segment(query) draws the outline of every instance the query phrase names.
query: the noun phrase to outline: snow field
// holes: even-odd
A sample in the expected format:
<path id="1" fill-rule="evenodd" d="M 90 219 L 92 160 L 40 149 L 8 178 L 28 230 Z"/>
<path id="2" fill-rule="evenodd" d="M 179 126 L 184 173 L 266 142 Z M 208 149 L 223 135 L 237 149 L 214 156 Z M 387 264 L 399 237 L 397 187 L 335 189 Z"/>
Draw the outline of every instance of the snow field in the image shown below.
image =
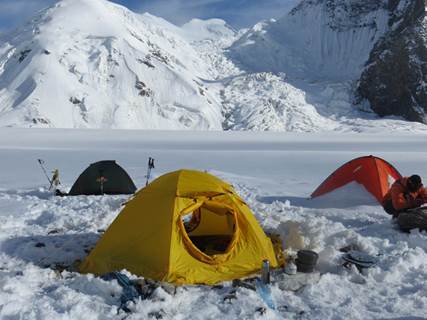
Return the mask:
<path id="1" fill-rule="evenodd" d="M 1 170 L 0 182 L 0 319 L 48 319 L 148 319 L 161 316 L 165 319 L 262 319 L 354 319 L 423 318 L 427 309 L 427 269 L 426 265 L 427 233 L 414 231 L 410 234 L 400 233 L 389 217 L 366 192 L 355 185 L 349 185 L 333 194 L 314 200 L 306 199 L 318 184 L 340 165 L 357 156 L 373 153 L 391 162 L 404 174 L 419 173 L 426 179 L 424 167 L 427 159 L 425 135 L 352 135 L 253 133 L 132 131 L 0 129 Z M 298 224 L 306 246 L 320 253 L 318 270 L 322 274 L 319 283 L 306 286 L 297 292 L 281 291 L 276 283 L 271 288 L 277 308 L 262 315 L 255 309 L 266 306 L 257 293 L 241 287 L 236 292 L 237 299 L 224 300 L 231 288 L 231 283 L 224 283 L 222 288 L 199 286 L 180 286 L 174 296 L 159 287 L 150 299 L 130 304 L 131 314 L 117 313 L 122 288 L 114 281 L 108 282 L 90 275 L 84 275 L 60 269 L 84 257 L 121 209 L 126 196 L 55 197 L 47 190 L 43 175 L 37 166 L 36 159 L 43 158 L 49 168 L 58 167 L 66 190 L 89 163 L 104 159 L 116 159 L 129 173 L 139 187 L 144 186 L 147 156 L 156 158 L 155 176 L 181 168 L 205 169 L 233 184 L 237 191 L 247 202 L 265 230 L 279 233 L 286 242 L 291 222 Z M 369 254 L 381 254 L 379 265 L 363 274 L 342 268 L 338 249 L 350 244 L 356 244 Z"/>

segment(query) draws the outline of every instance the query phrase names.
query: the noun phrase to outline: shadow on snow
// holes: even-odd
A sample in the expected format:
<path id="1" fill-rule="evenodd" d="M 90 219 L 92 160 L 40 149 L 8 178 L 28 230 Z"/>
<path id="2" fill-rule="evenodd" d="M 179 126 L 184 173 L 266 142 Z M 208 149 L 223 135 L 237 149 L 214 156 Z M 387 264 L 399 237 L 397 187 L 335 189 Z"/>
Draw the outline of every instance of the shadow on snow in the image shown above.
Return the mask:
<path id="1" fill-rule="evenodd" d="M 83 260 L 94 246 L 100 237 L 100 234 L 94 233 L 78 233 L 74 234 L 38 236 L 19 237 L 8 239 L 1 244 L 1 251 L 12 257 L 17 258 L 44 268 L 51 267 L 69 267 L 77 260 Z"/>

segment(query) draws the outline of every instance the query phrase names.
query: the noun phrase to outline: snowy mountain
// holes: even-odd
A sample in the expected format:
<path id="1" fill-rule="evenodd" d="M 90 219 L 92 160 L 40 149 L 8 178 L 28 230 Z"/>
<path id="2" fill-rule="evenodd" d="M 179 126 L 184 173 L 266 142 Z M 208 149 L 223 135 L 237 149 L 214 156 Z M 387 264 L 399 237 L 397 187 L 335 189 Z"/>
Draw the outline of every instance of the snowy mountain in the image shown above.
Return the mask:
<path id="1" fill-rule="evenodd" d="M 361 123 L 357 118 L 366 118 L 354 106 L 356 83 L 363 73 L 358 92 L 360 97 L 365 98 L 371 103 L 355 106 L 364 111 L 371 111 L 370 107 L 381 116 L 390 115 L 402 116 L 407 119 L 426 122 L 425 111 L 427 107 L 426 90 L 427 73 L 425 69 L 426 53 L 424 0 L 411 1 L 403 0 L 398 1 L 322 0 L 304 0 L 282 19 L 267 21 L 257 24 L 232 45 L 229 52 L 230 58 L 248 72 L 267 72 L 275 74 L 282 74 L 286 82 L 303 91 L 321 115 L 326 115 L 329 119 L 345 117 L 352 113 L 351 122 Z M 331 83 L 339 91 L 338 95 L 348 97 L 337 101 L 325 100 L 322 93 L 337 92 L 331 89 Z M 245 118 L 248 109 L 239 116 Z M 284 120 L 295 119 L 288 116 Z M 396 73 L 402 75 L 396 78 Z M 342 121 L 337 127 L 341 128 Z"/>
<path id="2" fill-rule="evenodd" d="M 181 26 L 181 33 L 187 40 L 192 41 L 202 41 L 209 40 L 219 42 L 219 43 L 230 42 L 234 41 L 237 31 L 232 27 L 227 24 L 224 20 L 218 19 L 201 20 L 199 19 L 193 19 L 185 24 Z"/>
<path id="3" fill-rule="evenodd" d="M 64 0 L 41 13 L 27 25 L 0 40 L 0 126 L 22 126 L 84 128 L 145 128 L 168 129 L 221 129 L 221 109 L 218 100 L 204 87 L 202 79 L 209 78 L 208 68 L 188 42 L 173 31 L 176 27 L 159 18 L 148 15 L 138 15 L 120 6 L 104 0 Z"/>
<path id="4" fill-rule="evenodd" d="M 410 33 L 405 48 L 411 49 L 411 65 L 406 75 L 419 75 L 410 82 L 420 111 L 425 100 L 425 77 L 423 29 L 419 24 L 409 31 L 395 26 L 412 24 L 412 19 L 402 25 L 400 17 L 411 17 L 412 1 L 304 0 L 281 19 L 259 22 L 252 29 L 236 31 L 221 19 L 200 20 L 194 19 L 180 27 L 149 14 L 137 14 L 106 0 L 61 0 L 54 6 L 41 12 L 30 23 L 10 34 L 0 36 L 0 126 L 27 127 L 234 130 L 313 132 L 327 131 L 344 132 L 381 132 L 385 130 L 426 131 L 426 125 L 405 122 L 403 118 L 380 118 L 373 110 L 380 115 L 397 115 L 406 117 L 406 113 L 381 111 L 379 106 L 392 105 L 394 83 L 398 78 L 384 71 L 391 63 L 386 59 L 377 64 L 392 45 L 401 42 L 396 34 Z M 359 88 L 357 105 L 355 97 L 356 84 L 363 73 Z M 390 83 L 383 94 L 381 90 L 388 79 Z"/>
<path id="5" fill-rule="evenodd" d="M 284 72 L 290 77 L 314 80 L 344 81 L 350 79 L 357 79 L 374 45 L 387 30 L 388 12 L 386 7 L 387 1 L 373 1 L 347 0 L 343 1 L 319 0 L 304 0 L 288 14 L 281 19 L 268 21 L 257 24 L 232 46 L 230 51 L 233 58 L 238 61 L 248 70 L 258 72 Z"/>
<path id="6" fill-rule="evenodd" d="M 272 20 L 259 23 L 242 35 L 228 50 L 227 56 L 238 69 L 226 84 L 223 94 L 225 120 L 224 127 L 228 129 L 238 129 L 289 131 L 305 132 L 334 131 L 366 132 L 389 130 L 390 126 L 396 129 L 413 130 L 424 126 L 410 125 L 400 120 L 381 119 L 367 106 L 354 106 L 355 86 L 374 46 L 388 30 L 389 13 L 387 1 L 368 2 L 357 0 L 304 0 L 289 13 L 279 20 Z"/>

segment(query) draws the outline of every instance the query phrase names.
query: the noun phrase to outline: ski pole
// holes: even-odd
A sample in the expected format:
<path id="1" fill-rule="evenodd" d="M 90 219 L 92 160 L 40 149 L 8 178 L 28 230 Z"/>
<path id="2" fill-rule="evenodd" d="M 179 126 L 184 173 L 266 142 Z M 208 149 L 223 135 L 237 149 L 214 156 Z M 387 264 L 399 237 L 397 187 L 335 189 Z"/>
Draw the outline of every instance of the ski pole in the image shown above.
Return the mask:
<path id="1" fill-rule="evenodd" d="M 46 170 L 43 165 L 44 165 L 45 162 L 41 159 L 38 159 L 38 161 L 42 170 L 44 173 L 44 174 L 49 182 L 49 183 L 51 186 L 53 182 L 50 179 L 48 175 Z"/>
<path id="2" fill-rule="evenodd" d="M 155 168 L 154 164 L 154 160 L 156 159 L 149 157 L 148 164 L 147 173 L 146 178 L 147 178 L 146 182 L 146 186 L 148 185 L 150 178 L 151 174 L 151 170 Z"/>

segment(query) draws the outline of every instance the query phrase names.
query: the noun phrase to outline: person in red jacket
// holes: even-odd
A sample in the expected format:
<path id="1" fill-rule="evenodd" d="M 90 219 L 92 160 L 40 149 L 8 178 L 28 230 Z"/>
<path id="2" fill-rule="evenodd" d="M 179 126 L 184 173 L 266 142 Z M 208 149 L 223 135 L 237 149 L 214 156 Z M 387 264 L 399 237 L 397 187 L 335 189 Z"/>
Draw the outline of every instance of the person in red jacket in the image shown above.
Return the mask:
<path id="1" fill-rule="evenodd" d="M 397 218 L 399 214 L 409 209 L 417 208 L 421 206 L 427 202 L 427 189 L 423 187 L 422 181 L 420 175 L 413 175 L 409 177 L 403 177 L 395 181 L 386 195 L 384 196 L 383 205 L 384 210 L 395 218 Z"/>

